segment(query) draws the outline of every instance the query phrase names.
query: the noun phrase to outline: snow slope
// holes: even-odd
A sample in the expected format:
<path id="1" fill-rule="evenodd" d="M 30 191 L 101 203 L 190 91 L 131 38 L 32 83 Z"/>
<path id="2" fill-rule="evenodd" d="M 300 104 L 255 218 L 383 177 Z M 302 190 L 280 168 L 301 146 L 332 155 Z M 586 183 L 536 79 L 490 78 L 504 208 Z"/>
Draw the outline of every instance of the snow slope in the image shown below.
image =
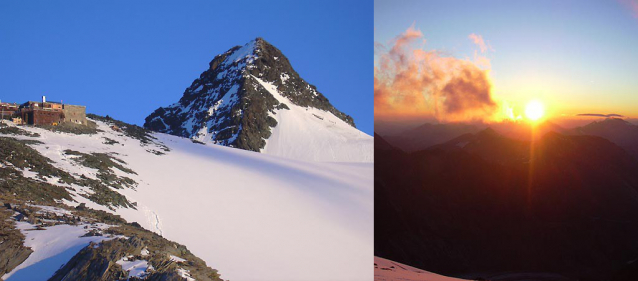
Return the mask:
<path id="1" fill-rule="evenodd" d="M 334 161 L 340 159 L 357 162 L 373 162 L 373 137 L 362 132 L 348 124 L 330 112 L 311 107 L 303 107 L 296 105 L 277 91 L 276 86 L 253 76 L 276 100 L 287 105 L 289 109 L 283 109 L 275 110 L 275 114 L 270 114 L 277 121 L 277 125 L 273 128 L 271 137 L 266 140 L 266 145 L 260 152 L 294 159 L 307 159 L 317 161 Z"/>
<path id="2" fill-rule="evenodd" d="M 95 229 L 104 229 L 110 226 L 98 223 L 83 223 L 76 225 L 57 225 L 36 230 L 35 226 L 27 222 L 17 222 L 17 227 L 25 236 L 25 246 L 30 247 L 33 252 L 26 260 L 12 271 L 2 276 L 3 280 L 12 281 L 23 281 L 46 280 L 52 275 L 78 252 L 92 242 L 97 243 L 115 238 L 111 235 L 97 236 L 92 236 L 82 237 L 89 231 Z M 45 209 L 51 209 L 51 207 L 42 207 Z M 55 209 L 49 211 L 55 213 Z"/>
<path id="3" fill-rule="evenodd" d="M 422 270 L 396 262 L 375 256 L 374 259 L 375 266 L 374 273 L 374 280 L 379 281 L 401 280 L 406 281 L 462 281 L 466 279 L 461 279 L 440 275 Z"/>
<path id="4" fill-rule="evenodd" d="M 205 260 L 210 267 L 218 269 L 224 279 L 237 280 L 372 280 L 372 272 L 369 268 L 373 255 L 373 163 L 338 163 L 306 162 L 283 158 L 211 144 L 197 144 L 188 139 L 164 134 L 155 134 L 159 141 L 171 149 L 164 155 L 157 155 L 148 151 L 161 150 L 153 144 L 143 145 L 138 141 L 111 129 L 106 123 L 95 121 L 102 132 L 92 135 L 74 135 L 54 132 L 32 127 L 20 127 L 26 130 L 38 133 L 41 137 L 11 136 L 17 138 L 41 140 L 44 144 L 30 145 L 55 162 L 55 166 L 73 173 L 94 177 L 95 171 L 75 163 L 63 150 L 69 149 L 87 153 L 94 152 L 109 153 L 126 162 L 126 167 L 135 171 L 137 175 L 126 174 L 138 183 L 136 189 L 116 189 L 137 205 L 137 209 L 118 208 L 114 212 L 131 222 L 138 222 L 144 227 L 186 246 L 197 256 Z M 66 202 L 72 206 L 84 202 L 91 208 L 109 210 L 80 196 L 78 191 L 74 198 L 79 202 Z M 120 142 L 112 145 L 104 143 L 105 137 Z M 115 169 L 115 174 L 125 174 Z"/>

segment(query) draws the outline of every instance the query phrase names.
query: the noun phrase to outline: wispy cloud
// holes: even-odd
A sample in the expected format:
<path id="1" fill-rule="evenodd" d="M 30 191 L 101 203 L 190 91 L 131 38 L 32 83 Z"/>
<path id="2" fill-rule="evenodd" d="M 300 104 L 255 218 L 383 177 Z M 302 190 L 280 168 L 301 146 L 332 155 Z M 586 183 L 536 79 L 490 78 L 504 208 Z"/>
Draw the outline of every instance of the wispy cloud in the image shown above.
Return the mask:
<path id="1" fill-rule="evenodd" d="M 486 55 L 489 50 L 494 51 L 486 42 L 481 35 L 479 35 L 472 33 L 468 37 L 474 44 L 478 46 L 480 50 L 480 54 L 476 49 L 474 52 L 474 60 L 476 64 L 482 67 L 487 68 L 491 68 L 491 64 L 489 60 Z"/>
<path id="2" fill-rule="evenodd" d="M 633 13 L 634 17 L 638 18 L 638 0 L 627 0 L 629 3 L 629 5 Z"/>
<path id="3" fill-rule="evenodd" d="M 482 36 L 481 35 L 477 35 L 473 33 L 469 35 L 469 38 L 480 48 L 481 52 L 481 53 L 485 53 L 487 50 L 487 46 Z"/>
<path id="4" fill-rule="evenodd" d="M 582 114 L 578 114 L 575 116 L 584 116 L 601 117 L 624 117 L 623 115 L 617 114 L 605 114 L 589 113 L 586 113 Z"/>
<path id="5" fill-rule="evenodd" d="M 421 31 L 416 29 L 412 26 L 392 41 L 390 51 L 383 52 L 384 48 L 379 47 L 380 43 L 375 43 L 375 50 L 379 58 L 374 73 L 375 115 L 429 115 L 441 120 L 456 121 L 481 119 L 491 115 L 497 107 L 491 95 L 491 83 L 489 79 L 489 59 L 483 56 L 478 56 L 475 52 L 475 60 L 460 59 L 442 55 L 438 50 L 427 50 L 422 47 L 414 47 L 418 43 L 425 45 L 425 38 Z M 480 35 L 473 34 L 469 37 L 477 44 L 483 53 L 489 49 Z"/>
<path id="6" fill-rule="evenodd" d="M 631 12 L 634 17 L 638 19 L 638 0 L 617 0 L 621 3 L 627 7 Z"/>

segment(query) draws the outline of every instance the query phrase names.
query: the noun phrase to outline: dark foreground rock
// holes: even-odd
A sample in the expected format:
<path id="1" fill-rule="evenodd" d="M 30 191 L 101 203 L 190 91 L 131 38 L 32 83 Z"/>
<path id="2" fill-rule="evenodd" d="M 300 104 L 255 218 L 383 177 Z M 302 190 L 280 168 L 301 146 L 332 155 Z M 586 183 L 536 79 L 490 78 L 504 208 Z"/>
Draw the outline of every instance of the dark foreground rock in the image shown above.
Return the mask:
<path id="1" fill-rule="evenodd" d="M 182 276 L 188 273 L 188 276 L 197 280 L 221 281 L 219 273 L 215 270 L 207 266 L 205 262 L 195 256 L 184 246 L 166 239 L 157 234 L 144 229 L 134 222 L 130 224 L 120 217 L 107 212 L 91 209 L 82 204 L 76 208 L 70 208 L 62 204 L 55 204 L 51 206 L 71 213 L 62 215 L 44 211 L 39 207 L 24 203 L 18 200 L 0 196 L 4 203 L 0 208 L 0 273 L 4 274 L 10 271 L 26 260 L 32 252 L 29 248 L 23 246 L 25 237 L 15 227 L 14 221 L 21 220 L 33 224 L 36 229 L 42 229 L 55 225 L 77 225 L 81 223 L 94 225 L 101 222 L 112 226 L 106 229 L 87 229 L 85 236 L 99 236 L 114 237 L 99 243 L 92 243 L 81 250 L 48 280 L 188 280 Z M 141 278 L 134 278 L 117 263 L 122 260 L 131 261 L 142 260 L 147 262 L 149 269 Z"/>
<path id="2" fill-rule="evenodd" d="M 38 125 L 38 127 L 49 130 L 55 132 L 60 132 L 80 135 L 83 134 L 96 134 L 98 131 L 96 124 L 92 121 L 88 121 L 87 125 L 71 123 L 66 122 L 55 125 Z"/>
<path id="3" fill-rule="evenodd" d="M 12 270 L 27 259 L 32 252 L 29 248 L 23 246 L 24 242 L 24 237 L 19 230 L 15 229 L 13 221 L 9 219 L 13 213 L 5 208 L 3 203 L 0 207 L 0 277 Z"/>

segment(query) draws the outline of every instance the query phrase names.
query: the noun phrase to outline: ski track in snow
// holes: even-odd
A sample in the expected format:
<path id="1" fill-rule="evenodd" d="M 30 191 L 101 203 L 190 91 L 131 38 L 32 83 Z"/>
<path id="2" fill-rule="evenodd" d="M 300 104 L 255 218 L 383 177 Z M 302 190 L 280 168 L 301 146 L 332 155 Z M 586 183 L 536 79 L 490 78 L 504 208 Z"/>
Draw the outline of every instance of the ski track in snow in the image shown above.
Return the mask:
<path id="1" fill-rule="evenodd" d="M 162 235 L 161 222 L 158 215 L 155 212 L 151 211 L 150 212 L 152 215 L 152 220 L 154 220 L 155 232 L 156 232 L 160 235 Z"/>
<path id="2" fill-rule="evenodd" d="M 96 121 L 102 131 L 93 135 L 76 135 L 56 133 L 33 127 L 20 127 L 38 134 L 42 137 L 8 136 L 16 138 L 41 140 L 44 144 L 31 146 L 53 161 L 55 166 L 73 174 L 83 174 L 94 179 L 96 171 L 74 163 L 63 151 L 69 149 L 87 153 L 113 153 L 138 175 L 126 175 L 140 184 L 134 189 L 116 189 L 131 201 L 137 203 L 137 209 L 117 208 L 115 212 L 130 222 L 138 222 L 144 227 L 178 243 L 186 245 L 195 255 L 206 261 L 209 266 L 218 270 L 224 279 L 239 280 L 372 280 L 373 274 L 370 268 L 373 258 L 373 163 L 344 163 L 310 162 L 279 157 L 210 144 L 196 144 L 187 139 L 164 134 L 155 134 L 159 141 L 172 149 L 164 155 L 149 153 L 147 149 L 161 150 L 155 144 L 143 145 L 138 141 L 114 131 L 105 123 Z M 72 206 L 84 203 L 90 208 L 113 212 L 74 193 L 76 202 L 64 202 Z M 121 142 L 113 145 L 103 144 L 105 137 Z"/>

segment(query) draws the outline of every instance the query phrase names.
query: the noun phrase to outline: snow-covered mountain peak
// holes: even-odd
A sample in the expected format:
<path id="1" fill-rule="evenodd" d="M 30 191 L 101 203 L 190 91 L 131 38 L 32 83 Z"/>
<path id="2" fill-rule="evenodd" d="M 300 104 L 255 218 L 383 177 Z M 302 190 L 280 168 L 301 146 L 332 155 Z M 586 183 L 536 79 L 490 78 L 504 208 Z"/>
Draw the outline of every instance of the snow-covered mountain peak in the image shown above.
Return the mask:
<path id="1" fill-rule="evenodd" d="M 301 78 L 281 51 L 262 38 L 257 38 L 242 46 L 236 46 L 217 56 L 209 63 L 209 69 L 205 71 L 187 88 L 179 102 L 169 106 L 160 108 L 147 117 L 144 126 L 152 130 L 190 138 L 203 142 L 207 142 L 254 151 L 307 160 L 361 162 L 372 162 L 372 137 L 357 130 L 351 117 L 332 106 L 327 98 L 313 86 Z M 290 128 L 283 130 L 293 135 L 282 138 L 270 139 L 279 128 Z M 271 146 L 287 147 L 286 151 L 267 149 L 267 143 Z M 336 120 L 348 127 L 333 130 Z M 292 136 L 298 131 L 311 133 L 304 137 Z M 289 110 L 298 111 L 298 114 L 278 114 Z M 309 122 L 299 122 L 299 116 L 314 117 L 301 119 Z M 310 139 L 317 147 L 310 146 L 306 139 Z M 317 123 L 313 118 L 323 121 Z"/>
<path id="2" fill-rule="evenodd" d="M 226 56 L 223 63 L 226 66 L 236 63 L 250 64 L 256 59 L 259 52 L 260 52 L 258 46 L 264 40 L 260 38 L 255 39 L 249 42 L 243 46 L 238 46 L 228 51 L 223 55 L 227 55 Z"/>

